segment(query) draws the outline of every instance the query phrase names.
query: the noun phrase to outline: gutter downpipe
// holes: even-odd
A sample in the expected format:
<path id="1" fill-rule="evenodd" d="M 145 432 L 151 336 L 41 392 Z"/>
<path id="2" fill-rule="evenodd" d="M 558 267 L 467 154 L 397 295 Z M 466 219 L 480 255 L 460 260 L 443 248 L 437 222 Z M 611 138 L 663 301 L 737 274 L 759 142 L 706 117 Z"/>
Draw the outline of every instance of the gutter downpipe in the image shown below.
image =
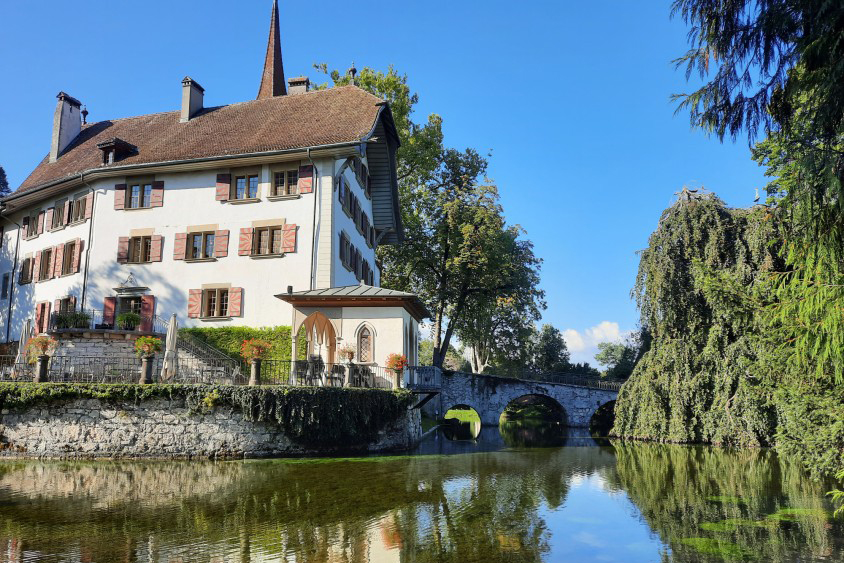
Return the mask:
<path id="1" fill-rule="evenodd" d="M 90 185 L 85 181 L 84 176 L 85 172 L 80 173 L 80 181 L 91 191 L 92 203 L 91 201 L 92 208 L 91 221 L 90 219 L 88 239 L 86 244 L 85 269 L 83 276 L 82 292 L 80 302 L 80 309 L 84 311 L 90 260 L 90 254 L 92 245 L 94 218 L 94 207 L 96 203 L 96 190 L 92 189 Z"/>
<path id="2" fill-rule="evenodd" d="M 310 161 L 314 171 L 314 182 L 316 185 L 314 191 L 313 225 L 312 238 L 312 246 L 310 260 L 311 260 L 310 275 L 310 288 L 311 290 L 315 289 L 316 279 L 315 265 L 316 263 L 315 257 L 317 232 L 317 202 L 321 194 L 321 187 L 319 183 L 319 173 L 316 164 L 311 156 L 311 148 L 307 147 L 307 158 Z"/>
<path id="3" fill-rule="evenodd" d="M 9 282 L 9 302 L 6 323 L 6 333 L 5 340 L 8 344 L 10 337 L 11 316 L 14 299 L 15 277 L 18 261 L 22 227 L 17 222 L 13 221 L 4 214 L 5 208 L 5 204 L 0 203 L 0 215 L 8 222 L 17 226 L 17 239 L 13 264 Z"/>

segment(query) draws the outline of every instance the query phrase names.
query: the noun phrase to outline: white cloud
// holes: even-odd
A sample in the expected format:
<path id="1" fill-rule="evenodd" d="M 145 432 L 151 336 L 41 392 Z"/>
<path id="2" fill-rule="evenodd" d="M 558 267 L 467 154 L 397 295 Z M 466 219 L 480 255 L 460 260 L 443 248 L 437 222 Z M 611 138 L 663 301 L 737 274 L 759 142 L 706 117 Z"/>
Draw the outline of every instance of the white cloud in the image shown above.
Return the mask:
<path id="1" fill-rule="evenodd" d="M 593 356 L 597 353 L 597 344 L 603 342 L 614 342 L 619 341 L 628 333 L 622 333 L 617 322 L 603 321 L 596 325 L 580 331 L 572 328 L 565 329 L 562 333 L 571 354 L 571 361 L 574 363 L 589 362 L 593 367 L 597 367 Z"/>

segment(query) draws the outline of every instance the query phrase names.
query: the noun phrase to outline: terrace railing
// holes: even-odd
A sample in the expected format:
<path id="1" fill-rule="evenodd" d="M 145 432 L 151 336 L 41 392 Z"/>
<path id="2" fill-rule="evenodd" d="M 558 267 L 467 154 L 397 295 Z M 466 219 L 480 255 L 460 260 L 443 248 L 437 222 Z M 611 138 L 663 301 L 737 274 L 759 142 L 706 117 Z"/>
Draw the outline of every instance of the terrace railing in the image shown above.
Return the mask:
<path id="1" fill-rule="evenodd" d="M 319 386 L 392 389 L 401 387 L 401 374 L 396 374 L 393 370 L 380 366 L 365 364 L 331 364 L 318 360 L 300 360 L 294 361 L 272 360 L 263 360 L 261 367 L 261 385 Z"/>
<path id="2" fill-rule="evenodd" d="M 121 324 L 114 320 L 104 321 L 103 310 L 89 309 L 67 312 L 54 312 L 50 314 L 49 332 L 56 332 L 94 330 L 111 330 L 134 331 L 149 333 L 164 334 L 167 330 L 167 322 L 155 315 L 148 316 L 140 314 L 140 321 L 136 324 Z"/>

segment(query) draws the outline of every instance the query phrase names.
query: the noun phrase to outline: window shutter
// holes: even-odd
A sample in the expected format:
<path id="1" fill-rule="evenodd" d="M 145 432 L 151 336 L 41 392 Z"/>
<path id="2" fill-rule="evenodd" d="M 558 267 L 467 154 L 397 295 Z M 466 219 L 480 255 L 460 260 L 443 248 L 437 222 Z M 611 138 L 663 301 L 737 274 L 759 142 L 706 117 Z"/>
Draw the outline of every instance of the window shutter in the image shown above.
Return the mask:
<path id="1" fill-rule="evenodd" d="M 45 212 L 41 211 L 38 215 L 37 234 L 42 234 L 44 230 L 45 216 Z"/>
<path id="2" fill-rule="evenodd" d="M 152 185 L 152 190 L 150 203 L 150 207 L 163 207 L 164 181 L 154 181 Z"/>
<path id="3" fill-rule="evenodd" d="M 55 262 L 56 250 L 54 247 L 49 255 L 49 260 L 46 266 L 46 270 L 42 272 L 42 279 L 48 280 L 52 278 L 55 270 L 53 270 Z"/>
<path id="4" fill-rule="evenodd" d="M 174 240 L 174 249 L 173 260 L 184 260 L 186 256 L 187 233 L 176 233 Z"/>
<path id="5" fill-rule="evenodd" d="M 215 231 L 214 248 L 214 256 L 217 258 L 222 257 L 226 257 L 228 252 L 229 236 L 229 230 L 219 230 Z"/>
<path id="6" fill-rule="evenodd" d="M 116 297 L 104 297 L 103 312 L 103 324 L 113 325 L 115 321 Z"/>
<path id="7" fill-rule="evenodd" d="M 35 254 L 34 261 L 32 268 L 33 273 L 31 278 L 35 281 L 40 281 L 41 252 L 42 251 L 37 251 Z"/>
<path id="8" fill-rule="evenodd" d="M 240 228 L 240 237 L 239 241 L 238 254 L 242 256 L 249 255 L 252 253 L 253 233 L 253 228 Z"/>
<path id="9" fill-rule="evenodd" d="M 55 246 L 52 255 L 53 262 L 52 277 L 60 277 L 62 273 L 62 266 L 64 254 L 64 244 L 59 245 Z"/>
<path id="10" fill-rule="evenodd" d="M 54 208 L 49 208 L 46 212 L 45 218 L 46 226 L 47 230 L 50 231 L 52 230 L 52 219 L 54 211 Z"/>
<path id="11" fill-rule="evenodd" d="M 37 303 L 35 310 L 35 319 L 36 333 L 42 333 L 42 323 L 44 311 L 43 303 Z"/>
<path id="12" fill-rule="evenodd" d="M 74 201 L 69 199 L 65 206 L 65 211 L 64 224 L 69 225 L 72 221 L 72 217 Z"/>
<path id="13" fill-rule="evenodd" d="M 216 201 L 228 201 L 230 196 L 231 182 L 231 174 L 218 174 L 216 181 Z"/>
<path id="14" fill-rule="evenodd" d="M 89 193 L 85 198 L 85 219 L 89 219 L 92 217 L 93 209 L 93 193 Z"/>
<path id="15" fill-rule="evenodd" d="M 300 194 L 305 193 L 311 193 L 313 190 L 313 165 L 305 165 L 299 167 L 298 176 L 298 190 Z"/>
<path id="16" fill-rule="evenodd" d="M 114 210 L 122 210 L 125 208 L 127 184 L 116 184 L 115 189 Z M 87 215 L 87 201 L 86 203 L 86 217 Z"/>
<path id="17" fill-rule="evenodd" d="M 152 235 L 150 242 L 150 262 L 158 262 L 162 261 L 163 235 Z"/>
<path id="18" fill-rule="evenodd" d="M 76 296 L 70 296 L 69 299 L 69 304 L 71 311 L 75 311 L 76 310 L 76 306 L 77 300 Z"/>
<path id="19" fill-rule="evenodd" d="M 242 315 L 242 288 L 230 288 L 228 295 L 228 309 L 227 316 L 234 317 L 238 317 Z"/>
<path id="20" fill-rule="evenodd" d="M 80 270 L 83 243 L 81 239 L 77 238 L 74 242 L 74 253 L 72 263 L 72 269 L 73 273 L 78 273 Z"/>
<path id="21" fill-rule="evenodd" d="M 143 332 L 152 332 L 154 315 L 155 301 L 155 297 L 151 295 L 141 295 L 141 306 L 140 310 L 141 320 L 139 328 Z"/>
<path id="22" fill-rule="evenodd" d="M 296 250 L 296 246 L 297 226 L 294 224 L 285 224 L 282 228 L 282 253 L 294 253 Z"/>
<path id="23" fill-rule="evenodd" d="M 30 220 L 29 216 L 23 218 L 22 223 L 23 236 L 26 238 L 29 236 L 29 224 Z"/>
<path id="24" fill-rule="evenodd" d="M 201 316 L 202 296 L 202 289 L 189 289 L 188 310 L 188 318 L 197 318 Z"/>
<path id="25" fill-rule="evenodd" d="M 118 263 L 127 263 L 129 255 L 129 247 L 130 237 L 119 237 L 118 242 L 117 259 Z"/>
<path id="26" fill-rule="evenodd" d="M 53 310 L 57 313 L 59 313 L 61 309 L 61 299 L 55 299 L 54 302 L 53 306 Z"/>

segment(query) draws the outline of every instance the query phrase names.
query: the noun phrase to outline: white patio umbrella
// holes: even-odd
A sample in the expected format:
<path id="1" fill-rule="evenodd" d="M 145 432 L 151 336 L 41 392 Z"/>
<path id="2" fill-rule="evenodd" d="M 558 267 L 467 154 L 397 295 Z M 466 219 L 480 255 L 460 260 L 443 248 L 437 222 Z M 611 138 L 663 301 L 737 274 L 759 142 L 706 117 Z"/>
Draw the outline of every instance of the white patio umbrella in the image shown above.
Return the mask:
<path id="1" fill-rule="evenodd" d="M 28 342 L 31 336 L 32 327 L 30 318 L 27 318 L 24 323 L 22 332 L 20 336 L 18 350 L 15 359 L 15 364 L 13 371 L 16 377 L 22 375 L 17 373 L 17 366 L 20 365 L 25 364 L 26 360 L 26 350 Z"/>
<path id="2" fill-rule="evenodd" d="M 165 339 L 165 352 L 163 366 L 163 379 L 169 380 L 174 378 L 177 374 L 178 359 L 177 352 L 177 336 L 178 324 L 176 314 L 172 314 L 168 327 Z"/>

